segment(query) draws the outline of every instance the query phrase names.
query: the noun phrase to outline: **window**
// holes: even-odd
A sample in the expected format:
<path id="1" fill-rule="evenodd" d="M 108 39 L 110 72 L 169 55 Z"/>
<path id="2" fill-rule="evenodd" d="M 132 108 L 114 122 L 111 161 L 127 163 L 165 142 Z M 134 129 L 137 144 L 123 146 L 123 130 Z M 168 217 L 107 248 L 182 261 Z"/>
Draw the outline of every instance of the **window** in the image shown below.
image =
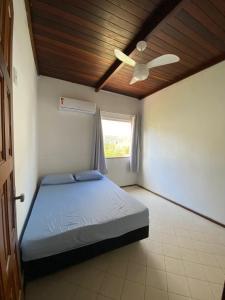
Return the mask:
<path id="1" fill-rule="evenodd" d="M 118 120 L 106 118 L 103 117 L 102 122 L 103 131 L 104 143 L 104 147 L 105 157 L 107 158 L 126 157 L 130 157 L 131 145 L 132 128 L 131 119 L 127 120 Z"/>

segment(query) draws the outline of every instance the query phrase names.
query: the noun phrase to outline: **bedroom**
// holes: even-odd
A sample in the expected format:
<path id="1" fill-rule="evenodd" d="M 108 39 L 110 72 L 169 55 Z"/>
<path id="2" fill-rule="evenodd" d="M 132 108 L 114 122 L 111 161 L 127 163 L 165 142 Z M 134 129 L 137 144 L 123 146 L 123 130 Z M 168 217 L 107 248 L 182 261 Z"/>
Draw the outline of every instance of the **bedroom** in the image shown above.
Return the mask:
<path id="1" fill-rule="evenodd" d="M 61 0 L 2 0 L 0 4 L 1 151 L 0 180 L 1 184 L 0 251 L 0 299 L 94 299 L 193 300 L 222 299 L 225 276 L 225 145 L 224 138 L 225 120 L 224 116 L 225 40 L 225 5 L 224 0 L 180 1 L 144 0 L 137 2 L 133 0 L 91 0 L 85 1 Z M 70 103 L 91 108 L 92 112 L 68 111 L 59 107 L 62 99 Z M 165 54 L 173 54 L 169 58 L 170 64 L 153 67 L 153 59 Z M 95 173 L 99 180 L 86 180 L 92 173 L 79 173 L 97 168 L 105 174 Z M 75 252 L 61 251 L 71 241 L 78 243 Z M 88 226 L 76 236 L 70 228 L 75 228 L 82 223 Z M 126 64 L 121 62 L 121 52 L 114 53 L 115 48 L 127 54 Z M 149 73 L 144 66 L 140 71 L 133 67 L 148 62 Z M 135 47 L 139 41 L 147 41 L 147 49 L 141 42 L 139 50 Z M 135 78 L 144 80 L 130 84 L 133 73 Z M 43 274 L 35 279 L 28 278 L 38 272 Z M 86 215 L 78 214 L 79 210 L 90 210 Z M 74 202 L 77 206 L 75 218 L 72 210 Z M 106 164 L 107 172 L 102 171 L 102 162 Z M 99 165 L 93 164 L 93 153 L 96 159 Z M 97 221 L 96 229 L 89 225 Z M 57 256 L 57 252 L 63 252 L 66 256 Z M 100 108 L 101 120 L 96 113 Z M 84 176 L 85 181 L 80 181 L 79 176 Z M 68 217 L 66 226 L 63 217 Z M 65 231 L 72 234 L 65 237 Z"/>

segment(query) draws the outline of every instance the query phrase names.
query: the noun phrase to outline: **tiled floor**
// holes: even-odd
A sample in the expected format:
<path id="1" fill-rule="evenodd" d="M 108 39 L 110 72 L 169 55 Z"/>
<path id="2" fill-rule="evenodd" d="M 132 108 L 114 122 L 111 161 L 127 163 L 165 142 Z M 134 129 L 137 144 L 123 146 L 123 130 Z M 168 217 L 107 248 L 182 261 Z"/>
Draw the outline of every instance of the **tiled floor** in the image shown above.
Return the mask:
<path id="1" fill-rule="evenodd" d="M 222 290 L 225 277 L 225 230 L 218 226 L 202 218 L 164 200 L 151 193 L 137 187 L 128 187 L 127 191 L 149 207 L 150 215 L 150 238 L 127 246 L 103 255 L 76 266 L 72 267 L 47 277 L 28 283 L 26 290 L 26 300 L 108 300 L 112 299 L 129 300 L 189 300 L 193 299 L 206 300 L 221 300 Z"/>

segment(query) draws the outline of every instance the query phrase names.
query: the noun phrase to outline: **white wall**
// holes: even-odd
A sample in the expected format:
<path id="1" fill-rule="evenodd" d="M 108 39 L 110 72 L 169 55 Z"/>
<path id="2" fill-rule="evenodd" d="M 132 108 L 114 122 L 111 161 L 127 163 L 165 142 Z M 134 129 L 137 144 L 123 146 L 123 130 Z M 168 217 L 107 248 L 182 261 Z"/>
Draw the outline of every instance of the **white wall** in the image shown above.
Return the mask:
<path id="1" fill-rule="evenodd" d="M 225 61 L 210 68 L 192 76 L 146 98 L 143 102 L 143 168 L 140 183 L 145 187 L 222 223 L 225 224 Z"/>
<path id="2" fill-rule="evenodd" d="M 103 91 L 96 93 L 93 88 L 60 80 L 42 76 L 39 78 L 38 91 L 38 106 L 39 140 L 39 175 L 41 176 L 49 173 L 62 172 L 73 172 L 77 170 L 90 169 L 91 148 L 93 120 L 93 116 L 87 115 L 88 114 L 63 112 L 58 111 L 58 101 L 61 96 L 96 102 L 102 110 L 112 112 L 126 114 L 133 114 L 137 112 L 140 107 L 140 103 L 138 99 Z M 120 185 L 127 185 L 136 183 L 137 174 L 129 172 L 128 164 L 129 162 L 127 158 L 121 158 L 119 159 L 108 159 L 107 164 L 109 172 L 108 176 L 113 180 Z"/>
<path id="3" fill-rule="evenodd" d="M 25 202 L 23 203 L 17 202 L 17 213 L 18 235 L 20 235 L 22 227 L 24 223 L 36 187 L 37 177 L 37 145 L 36 141 L 37 137 L 36 130 L 37 82 L 36 70 L 33 58 L 24 3 L 24 0 L 14 0 L 14 26 L 13 49 L 13 65 L 16 69 L 18 78 L 16 83 L 13 84 L 13 99 L 14 121 L 14 142 L 15 164 L 15 174 L 16 194 L 25 193 Z"/>

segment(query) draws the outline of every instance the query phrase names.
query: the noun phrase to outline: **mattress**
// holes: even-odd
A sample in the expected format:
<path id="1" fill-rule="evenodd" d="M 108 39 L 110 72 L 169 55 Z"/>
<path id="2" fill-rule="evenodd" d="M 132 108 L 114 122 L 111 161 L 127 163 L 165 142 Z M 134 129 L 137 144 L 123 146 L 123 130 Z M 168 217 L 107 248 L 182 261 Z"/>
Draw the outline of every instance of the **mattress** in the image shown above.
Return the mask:
<path id="1" fill-rule="evenodd" d="M 126 233 L 145 226 L 149 225 L 149 215 L 148 208 L 127 193 L 107 178 L 105 177 L 101 180 L 89 181 L 58 185 L 41 186 L 36 199 L 26 228 L 21 242 L 22 256 L 23 261 L 29 261 L 50 256 L 95 243 L 103 240 L 120 236 Z"/>

